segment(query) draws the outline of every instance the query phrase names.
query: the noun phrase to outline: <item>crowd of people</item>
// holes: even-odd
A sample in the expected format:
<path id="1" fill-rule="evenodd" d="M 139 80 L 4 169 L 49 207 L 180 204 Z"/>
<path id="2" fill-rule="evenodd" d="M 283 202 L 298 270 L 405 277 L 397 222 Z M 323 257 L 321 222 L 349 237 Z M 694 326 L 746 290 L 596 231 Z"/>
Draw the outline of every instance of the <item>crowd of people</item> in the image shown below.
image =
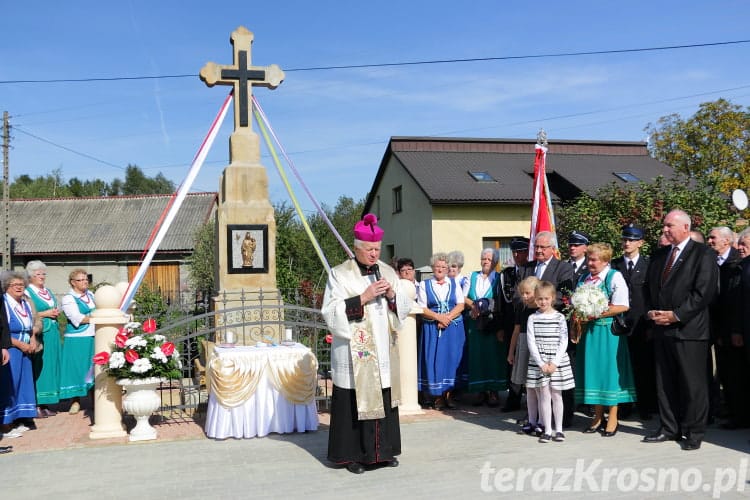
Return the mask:
<path id="1" fill-rule="evenodd" d="M 34 260 L 27 263 L 25 271 L 6 271 L 0 276 L 3 292 L 0 308 L 0 346 L 2 350 L 2 365 L 0 373 L 0 437 L 3 441 L 0 453 L 12 453 L 12 446 L 5 441 L 22 437 L 25 432 L 35 429 L 34 419 L 54 417 L 57 413 L 51 406 L 58 407 L 61 401 L 70 400 L 69 413 L 74 414 L 80 412 L 80 398 L 88 395 L 93 383 L 94 330 L 90 324 L 91 313 L 95 310 L 94 295 L 88 290 L 89 278 L 85 269 L 74 269 L 69 275 L 70 289 L 59 303 L 54 293 L 46 287 L 47 267 L 42 261 Z M 58 322 L 61 311 L 67 320 L 64 334 L 60 329 Z"/>
<path id="2" fill-rule="evenodd" d="M 413 259 L 401 258 L 395 264 L 398 277 L 414 282 L 418 309 L 418 387 L 421 405 L 446 412 L 456 408 L 456 401 L 498 407 L 506 394 L 502 411 L 521 411 L 522 395 L 525 391 L 526 417 L 519 419 L 519 433 L 536 436 L 541 443 L 566 441 L 565 432 L 573 431 L 573 412 L 588 417 L 578 432 L 610 438 L 618 433 L 620 419 L 636 416 L 647 422 L 656 415 L 659 421 L 641 441 L 648 444 L 675 440 L 687 451 L 700 449 L 708 424 L 716 420 L 725 429 L 750 427 L 750 388 L 741 375 L 750 358 L 750 228 L 737 235 L 726 227 L 712 227 L 704 244 L 686 212 L 674 209 L 664 216 L 659 244 L 648 256 L 641 253 L 645 237 L 643 229 L 631 223 L 622 228 L 620 248 L 616 251 L 608 243 L 594 242 L 585 230 L 570 232 L 565 260 L 561 260 L 554 233 L 539 232 L 533 241 L 517 236 L 510 243 L 513 259 L 498 267 L 498 250 L 489 247 L 480 253 L 481 269 L 462 275 L 464 259 L 460 252 L 436 253 L 430 258 L 431 277 L 417 281 Z M 366 266 L 379 263 L 380 238 L 373 245 L 377 256 L 366 263 L 357 256 L 361 278 L 351 277 L 357 284 L 345 298 L 353 301 L 358 308 L 374 308 L 386 293 L 390 326 L 391 344 L 396 345 L 397 324 L 403 317 L 398 283 L 368 276 Z M 573 313 L 569 298 L 582 288 L 597 289 L 606 301 L 603 311 L 587 318 Z M 358 473 L 379 460 L 361 454 L 331 457 Z M 344 317 L 342 337 L 349 345 L 355 331 L 362 331 L 365 315 Z M 350 304 L 343 309 L 348 316 L 356 308 Z M 395 452 L 384 461 L 396 465 Z"/>

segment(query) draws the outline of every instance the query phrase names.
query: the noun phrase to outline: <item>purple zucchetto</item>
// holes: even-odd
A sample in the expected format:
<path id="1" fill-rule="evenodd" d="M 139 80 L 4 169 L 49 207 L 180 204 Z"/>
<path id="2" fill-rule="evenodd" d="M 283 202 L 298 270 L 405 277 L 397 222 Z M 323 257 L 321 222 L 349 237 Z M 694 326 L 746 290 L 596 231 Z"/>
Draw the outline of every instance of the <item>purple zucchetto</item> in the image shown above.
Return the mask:
<path id="1" fill-rule="evenodd" d="M 362 220 L 356 223 L 353 230 L 355 238 L 362 241 L 373 242 L 378 242 L 382 240 L 384 232 L 377 224 L 377 217 L 373 214 L 369 213 L 364 216 Z"/>

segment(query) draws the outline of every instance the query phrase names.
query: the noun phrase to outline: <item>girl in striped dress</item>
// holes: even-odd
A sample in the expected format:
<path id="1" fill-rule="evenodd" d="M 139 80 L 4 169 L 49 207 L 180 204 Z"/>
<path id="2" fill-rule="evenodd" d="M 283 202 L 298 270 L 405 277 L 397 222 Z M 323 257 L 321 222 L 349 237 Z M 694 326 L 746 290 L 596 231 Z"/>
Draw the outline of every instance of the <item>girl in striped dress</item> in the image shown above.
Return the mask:
<path id="1" fill-rule="evenodd" d="M 536 286 L 535 297 L 538 310 L 529 317 L 527 325 L 527 342 L 530 358 L 527 375 L 527 390 L 533 390 L 537 394 L 539 417 L 544 426 L 538 442 L 547 443 L 551 440 L 561 442 L 566 439 L 562 431 L 563 404 L 561 391 L 574 388 L 575 384 L 570 362 L 566 350 L 568 339 L 567 324 L 565 316 L 553 308 L 557 296 L 555 287 L 551 282 L 543 281 Z M 553 413 L 555 418 L 555 433 L 551 431 Z"/>

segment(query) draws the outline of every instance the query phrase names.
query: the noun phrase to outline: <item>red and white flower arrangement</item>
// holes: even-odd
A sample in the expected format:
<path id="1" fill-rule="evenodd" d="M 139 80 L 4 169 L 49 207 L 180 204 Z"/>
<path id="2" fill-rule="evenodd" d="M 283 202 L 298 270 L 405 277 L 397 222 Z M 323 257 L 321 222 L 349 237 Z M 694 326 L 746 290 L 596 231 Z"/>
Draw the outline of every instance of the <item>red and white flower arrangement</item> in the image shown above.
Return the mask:
<path id="1" fill-rule="evenodd" d="M 156 330 L 155 321 L 151 319 L 143 323 L 143 333 L 136 333 L 137 329 L 141 328 L 141 324 L 136 322 L 127 323 L 117 332 L 111 353 L 104 351 L 97 353 L 92 360 L 97 365 L 103 366 L 109 375 L 117 379 L 180 378 L 182 366 L 179 353 L 172 342 L 167 341 L 166 336 L 152 333 Z"/>

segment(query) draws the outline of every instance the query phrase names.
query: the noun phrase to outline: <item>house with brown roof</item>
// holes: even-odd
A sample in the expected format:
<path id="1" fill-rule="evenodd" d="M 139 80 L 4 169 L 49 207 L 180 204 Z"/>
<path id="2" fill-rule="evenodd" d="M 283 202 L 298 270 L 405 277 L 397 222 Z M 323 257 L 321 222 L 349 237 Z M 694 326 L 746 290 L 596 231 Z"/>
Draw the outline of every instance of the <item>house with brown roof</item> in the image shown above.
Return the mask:
<path id="1" fill-rule="evenodd" d="M 43 199 L 16 199 L 9 202 L 9 232 L 11 240 L 11 261 L 13 269 L 23 270 L 30 260 L 42 260 L 48 267 L 47 285 L 59 296 L 69 290 L 68 273 L 78 267 L 87 269 L 93 286 L 102 283 L 114 284 L 132 279 L 141 262 L 154 227 L 167 208 L 171 195 L 139 195 L 132 196 Z M 181 292 L 189 291 L 187 259 L 192 253 L 195 231 L 206 222 L 213 219 L 217 202 L 217 193 L 190 193 L 186 197 L 157 251 L 144 280 L 152 289 L 160 289 L 165 296 L 175 300 Z"/>
<path id="2" fill-rule="evenodd" d="M 376 213 L 385 232 L 381 258 L 387 262 L 396 257 L 411 257 L 417 266 L 427 265 L 433 252 L 459 250 L 465 255 L 465 272 L 478 270 L 481 250 L 487 247 L 500 248 L 501 262 L 506 262 L 511 256 L 508 244 L 513 236 L 528 235 L 530 230 L 534 157 L 536 140 L 419 137 L 392 137 L 384 154 L 371 189 L 365 202 L 365 212 Z M 570 140 L 559 140 L 548 143 L 546 169 L 553 204 L 573 199 L 583 192 L 593 193 L 600 187 L 613 182 L 621 185 L 641 181 L 649 182 L 660 176 L 670 178 L 675 174 L 671 168 L 649 156 L 646 142 L 617 142 Z"/>

